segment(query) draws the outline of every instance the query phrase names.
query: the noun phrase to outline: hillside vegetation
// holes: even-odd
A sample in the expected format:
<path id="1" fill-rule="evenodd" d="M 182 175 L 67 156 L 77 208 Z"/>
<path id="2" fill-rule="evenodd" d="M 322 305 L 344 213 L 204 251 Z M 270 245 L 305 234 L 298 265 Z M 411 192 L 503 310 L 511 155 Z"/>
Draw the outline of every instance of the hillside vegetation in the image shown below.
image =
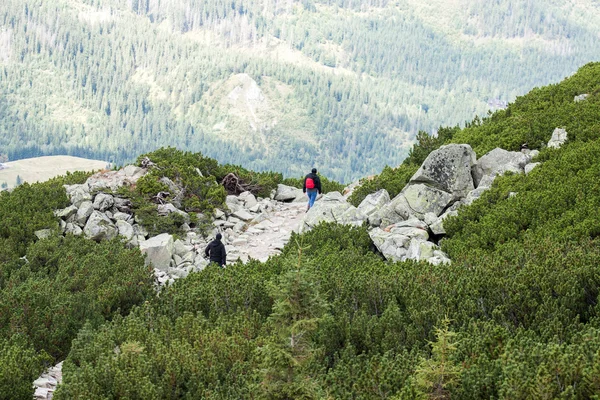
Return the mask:
<path id="1" fill-rule="evenodd" d="M 563 0 L 550 3 L 540 0 L 482 1 L 339 1 L 169 0 L 126 1 L 112 0 L 4 0 L 0 16 L 0 147 L 12 160 L 50 154 L 71 154 L 123 164 L 141 154 L 167 145 L 202 153 L 226 163 L 240 164 L 258 171 L 275 170 L 287 176 L 299 176 L 314 164 L 335 180 L 346 182 L 375 173 L 387 165 L 394 167 L 405 158 L 419 129 L 430 133 L 442 124 L 454 125 L 482 114 L 530 89 L 573 73 L 578 66 L 599 58 L 600 8 L 595 0 Z"/>
<path id="2" fill-rule="evenodd" d="M 480 155 L 496 144 L 510 147 L 525 140 L 541 149 L 539 166 L 527 175 L 507 175 L 496 179 L 492 188 L 446 223 L 447 237 L 439 243 L 453 261 L 451 265 L 409 262 L 389 263 L 373 252 L 366 228 L 324 224 L 303 235 L 294 235 L 281 254 L 263 263 L 252 261 L 193 273 L 162 291 L 159 297 L 151 295 L 148 273 L 137 250 L 127 250 L 117 242 L 98 244 L 71 237 L 34 241 L 32 231 L 55 223 L 51 210 L 67 204 L 61 183 L 83 179 L 77 175 L 37 185 L 24 185 L 0 196 L 0 311 L 1 325 L 0 399 L 5 393 L 31 399 L 30 382 L 48 361 L 66 356 L 63 382 L 56 394 L 56 399 L 120 398 L 303 399 L 413 399 L 417 398 L 506 399 L 544 398 L 593 399 L 600 395 L 600 222 L 597 211 L 600 206 L 600 95 L 600 64 L 589 64 L 561 83 L 532 91 L 505 110 L 461 129 L 449 128 L 437 139 L 422 136 L 406 164 L 397 169 L 400 183 L 413 163 L 444 143 L 456 141 L 470 143 Z M 570 140 L 560 149 L 544 148 L 556 125 L 566 127 Z M 390 168 L 378 182 L 385 186 L 394 172 Z M 574 95 L 591 94 L 585 101 L 574 103 Z"/>

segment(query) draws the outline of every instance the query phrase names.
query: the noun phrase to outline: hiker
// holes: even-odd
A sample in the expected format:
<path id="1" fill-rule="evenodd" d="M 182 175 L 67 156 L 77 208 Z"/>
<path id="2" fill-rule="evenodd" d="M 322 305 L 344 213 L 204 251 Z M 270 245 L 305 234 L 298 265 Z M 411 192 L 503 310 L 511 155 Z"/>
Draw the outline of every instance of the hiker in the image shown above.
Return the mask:
<path id="1" fill-rule="evenodd" d="M 222 237 L 221 233 L 217 233 L 215 240 L 211 241 L 208 245 L 205 250 L 205 256 L 209 258 L 211 262 L 217 263 L 221 267 L 225 267 L 226 263 L 226 252 L 225 247 L 221 241 Z"/>
<path id="2" fill-rule="evenodd" d="M 308 198 L 308 202 L 307 211 L 313 206 L 316 199 L 317 195 L 322 193 L 320 177 L 317 174 L 317 169 L 313 167 L 311 173 L 307 174 L 304 180 L 303 192 L 307 194 Z"/>

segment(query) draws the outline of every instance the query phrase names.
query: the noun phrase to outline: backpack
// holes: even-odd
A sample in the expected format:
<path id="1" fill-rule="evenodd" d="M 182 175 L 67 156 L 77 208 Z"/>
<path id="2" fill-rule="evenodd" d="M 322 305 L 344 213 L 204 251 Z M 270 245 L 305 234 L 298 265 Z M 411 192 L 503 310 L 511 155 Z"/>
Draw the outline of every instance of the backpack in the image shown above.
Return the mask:
<path id="1" fill-rule="evenodd" d="M 313 178 L 310 178 L 310 177 L 306 179 L 306 188 L 309 189 L 313 189 L 315 188 L 315 184 Z"/>

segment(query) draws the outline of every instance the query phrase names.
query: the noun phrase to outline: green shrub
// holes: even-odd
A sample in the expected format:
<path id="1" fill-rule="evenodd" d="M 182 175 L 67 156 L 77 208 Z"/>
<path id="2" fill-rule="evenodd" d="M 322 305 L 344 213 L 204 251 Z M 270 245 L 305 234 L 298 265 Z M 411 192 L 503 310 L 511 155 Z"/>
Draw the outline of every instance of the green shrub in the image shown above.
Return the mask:
<path id="1" fill-rule="evenodd" d="M 26 339 L 21 335 L 15 335 L 7 339 L 0 337 L 0 400 L 31 400 L 34 392 L 32 382 L 37 379 L 44 369 L 50 363 L 51 359 L 44 351 L 38 353 L 28 344 Z"/>

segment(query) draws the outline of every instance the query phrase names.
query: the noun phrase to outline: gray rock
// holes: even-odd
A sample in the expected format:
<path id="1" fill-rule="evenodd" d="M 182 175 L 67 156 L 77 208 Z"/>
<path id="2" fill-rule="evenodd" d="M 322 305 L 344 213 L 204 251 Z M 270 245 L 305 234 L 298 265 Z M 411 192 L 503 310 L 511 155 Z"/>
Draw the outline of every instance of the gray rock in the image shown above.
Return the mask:
<path id="1" fill-rule="evenodd" d="M 132 240 L 134 235 L 134 231 L 132 225 L 131 225 L 125 221 L 121 220 L 117 220 L 116 225 L 118 229 L 120 235 L 122 236 L 128 241 Z"/>
<path id="2" fill-rule="evenodd" d="M 581 94 L 574 97 L 574 102 L 579 102 L 587 100 L 587 99 L 589 96 L 589 94 Z"/>
<path id="3" fill-rule="evenodd" d="M 260 204 L 256 204 L 253 206 L 248 208 L 249 211 L 253 213 L 259 213 L 261 211 L 261 207 Z"/>
<path id="4" fill-rule="evenodd" d="M 432 213 L 438 215 L 440 215 L 447 206 L 453 201 L 454 197 L 453 195 L 445 191 L 428 186 L 424 184 L 411 184 L 403 189 L 401 195 L 403 195 L 410 208 L 410 213 L 422 219 L 426 213 Z"/>
<path id="5" fill-rule="evenodd" d="M 475 187 L 479 187 L 480 183 L 484 176 L 488 175 L 492 176 L 501 175 L 508 171 L 519 173 L 523 173 L 525 165 L 529 162 L 529 157 L 521 152 L 511 152 L 500 148 L 496 148 L 479 159 L 473 167 L 472 171 Z"/>
<path id="6" fill-rule="evenodd" d="M 220 219 L 224 217 L 225 215 L 225 214 L 222 210 L 218 209 L 215 209 L 214 212 L 214 218 L 216 219 Z"/>
<path id="7" fill-rule="evenodd" d="M 524 169 L 525 174 L 527 174 L 527 175 L 535 168 L 541 164 L 538 162 L 534 162 L 536 163 L 531 163 L 526 165 Z"/>
<path id="8" fill-rule="evenodd" d="M 426 260 L 434 256 L 434 250 L 439 249 L 434 243 L 423 240 L 419 238 L 412 238 L 404 259 L 407 260 L 413 260 L 417 261 Z"/>
<path id="9" fill-rule="evenodd" d="M 360 204 L 358 208 L 362 213 L 368 217 L 382 208 L 386 204 L 390 202 L 390 198 L 389 194 L 386 189 L 382 189 L 374 193 L 367 195 Z"/>
<path id="10" fill-rule="evenodd" d="M 444 220 L 449 217 L 458 215 L 458 210 L 464 203 L 460 202 L 456 202 L 450 207 L 433 223 L 429 224 L 429 228 L 434 235 L 441 235 L 446 233 L 444 226 Z M 478 190 L 480 189 L 475 189 Z"/>
<path id="11" fill-rule="evenodd" d="M 146 228 L 141 225 L 137 224 L 134 224 L 133 227 L 135 236 L 136 235 L 141 236 L 145 238 L 148 237 L 148 232 Z"/>
<path id="12" fill-rule="evenodd" d="M 134 165 L 129 165 L 125 167 L 124 166 L 123 171 L 124 175 L 128 177 L 134 177 L 139 175 L 145 173 L 145 170 L 141 168 Z"/>
<path id="13" fill-rule="evenodd" d="M 568 134 L 566 130 L 560 128 L 556 128 L 553 132 L 552 136 L 550 140 L 547 145 L 547 147 L 552 148 L 559 148 L 566 142 L 568 138 Z"/>
<path id="14" fill-rule="evenodd" d="M 152 265 L 153 267 L 163 271 L 168 271 L 173 255 L 173 245 L 174 247 L 173 237 L 169 234 L 164 233 L 139 243 L 140 250 L 146 257 L 146 265 Z"/>
<path id="15" fill-rule="evenodd" d="M 287 202 L 288 201 L 293 201 L 304 196 L 302 189 L 300 189 L 282 184 L 278 184 L 278 186 L 274 198 L 275 200 Z"/>
<path id="16" fill-rule="evenodd" d="M 50 229 L 44 229 L 36 231 L 35 230 L 34 235 L 40 240 L 49 238 L 52 234 L 52 230 Z"/>
<path id="17" fill-rule="evenodd" d="M 93 204 L 94 209 L 102 212 L 107 210 L 114 206 L 114 199 L 111 195 L 103 193 L 98 193 L 95 197 Z"/>
<path id="18" fill-rule="evenodd" d="M 132 223 L 132 216 L 129 214 L 121 212 L 117 212 L 113 214 L 113 219 Z"/>
<path id="19" fill-rule="evenodd" d="M 302 231 L 309 230 L 313 228 L 322 222 L 337 222 L 342 220 L 342 216 L 348 209 L 353 208 L 337 191 L 323 196 L 322 200 L 314 205 L 305 215 L 301 229 Z"/>
<path id="20" fill-rule="evenodd" d="M 245 221 L 249 221 L 253 219 L 255 217 L 247 211 L 243 209 L 240 209 L 240 210 L 233 212 L 233 215 L 241 220 Z"/>
<path id="21" fill-rule="evenodd" d="M 72 192 L 70 196 L 71 196 L 71 203 L 75 206 L 79 208 L 82 203 L 86 201 L 91 201 L 92 197 L 88 190 L 84 189 L 84 186 L 80 186 Z"/>
<path id="22" fill-rule="evenodd" d="M 65 229 L 65 234 L 71 234 L 75 236 L 80 236 L 83 232 L 83 230 L 77 225 L 73 223 L 67 223 Z"/>
<path id="23" fill-rule="evenodd" d="M 358 208 L 351 206 L 343 213 L 337 221 L 337 223 L 345 225 L 360 226 L 366 221 L 368 217 L 360 210 Z"/>
<path id="24" fill-rule="evenodd" d="M 78 208 L 73 205 L 70 206 L 64 209 L 55 211 L 54 214 L 57 217 L 65 220 L 77 213 Z"/>
<path id="25" fill-rule="evenodd" d="M 406 248 L 410 242 L 410 238 L 406 236 L 399 234 L 387 232 L 379 228 L 374 228 L 368 233 L 377 248 L 388 261 L 401 261 L 406 254 L 407 250 Z"/>
<path id="26" fill-rule="evenodd" d="M 130 213 L 131 211 L 132 204 L 130 200 L 116 197 L 114 199 L 114 207 L 119 211 L 126 213 Z"/>
<path id="27" fill-rule="evenodd" d="M 452 194 L 452 200 L 456 200 L 466 196 L 468 192 L 474 189 L 474 185 L 471 170 L 476 161 L 476 154 L 468 144 L 452 144 L 443 146 L 429 154 L 419 169 L 413 176 L 410 181 L 410 185 L 421 183 L 441 190 Z"/>
<path id="28" fill-rule="evenodd" d="M 228 195 L 225 202 L 227 207 L 232 214 L 234 212 L 242 209 L 243 207 L 242 205 L 237 197 L 232 195 Z"/>
<path id="29" fill-rule="evenodd" d="M 97 241 L 106 240 L 110 240 L 114 238 L 118 235 L 118 229 L 106 215 L 98 211 L 94 211 L 90 216 L 83 230 L 83 231 L 87 238 Z"/>
<path id="30" fill-rule="evenodd" d="M 399 194 L 390 202 L 377 211 L 371 214 L 368 219 L 370 226 L 380 226 L 385 227 L 410 218 L 412 214 L 412 211 L 406 199 L 403 194 Z"/>
<path id="31" fill-rule="evenodd" d="M 181 257 L 193 250 L 193 247 L 187 245 L 182 241 L 178 239 L 174 241 L 173 248 L 173 253 Z"/>
<path id="32" fill-rule="evenodd" d="M 250 192 L 244 192 L 239 196 L 244 202 L 244 207 L 248 209 L 252 208 L 258 204 L 258 202 L 255 196 Z"/>

